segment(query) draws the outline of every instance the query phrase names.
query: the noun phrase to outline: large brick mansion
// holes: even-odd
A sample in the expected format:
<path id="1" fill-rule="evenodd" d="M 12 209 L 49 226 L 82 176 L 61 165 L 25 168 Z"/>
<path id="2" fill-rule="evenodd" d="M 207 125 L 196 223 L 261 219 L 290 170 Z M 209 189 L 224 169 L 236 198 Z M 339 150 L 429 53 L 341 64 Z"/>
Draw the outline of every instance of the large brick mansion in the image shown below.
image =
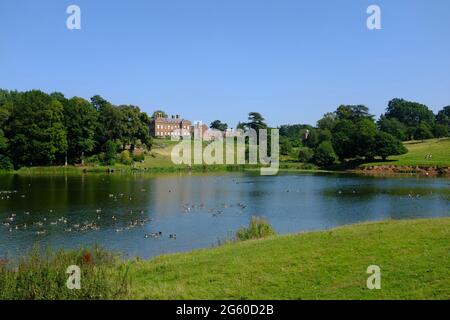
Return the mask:
<path id="1" fill-rule="evenodd" d="M 189 120 L 181 118 L 177 115 L 169 117 L 165 117 L 161 112 L 154 117 L 149 126 L 150 136 L 158 138 L 169 138 L 173 136 L 180 136 L 187 137 L 196 136 L 200 134 L 203 140 L 212 140 L 218 134 L 212 132 L 206 124 L 198 123 L 193 123 Z M 240 133 L 232 130 L 233 129 L 228 129 L 227 132 L 223 133 L 224 136 L 234 136 L 236 137 L 240 135 Z"/>
<path id="2" fill-rule="evenodd" d="M 181 133 L 182 136 L 191 136 L 191 128 L 192 124 L 190 120 L 182 119 L 178 116 L 180 115 L 173 116 L 170 118 L 165 117 L 161 114 L 157 114 L 150 124 L 150 135 L 154 137 L 169 137 L 176 134 L 178 135 Z"/>

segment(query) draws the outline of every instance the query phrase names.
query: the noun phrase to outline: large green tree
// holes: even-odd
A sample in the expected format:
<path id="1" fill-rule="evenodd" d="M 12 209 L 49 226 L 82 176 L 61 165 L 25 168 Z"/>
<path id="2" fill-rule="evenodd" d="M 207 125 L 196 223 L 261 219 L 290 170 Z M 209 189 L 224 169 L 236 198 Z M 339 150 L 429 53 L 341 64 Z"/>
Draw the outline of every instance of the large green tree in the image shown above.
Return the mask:
<path id="1" fill-rule="evenodd" d="M 388 157 L 394 155 L 399 155 L 407 153 L 407 149 L 406 149 L 401 141 L 397 139 L 393 136 L 385 132 L 378 132 L 376 136 L 375 152 L 377 156 L 380 156 L 384 161 Z"/>
<path id="2" fill-rule="evenodd" d="M 368 119 L 372 120 L 374 116 L 369 113 L 369 108 L 363 105 L 342 105 L 337 108 L 337 109 L 335 113 L 337 119 L 340 120 L 348 120 L 354 122 L 360 121 L 360 120 L 364 119 Z"/>
<path id="3" fill-rule="evenodd" d="M 425 105 L 415 102 L 408 101 L 401 99 L 396 98 L 392 100 L 388 103 L 388 107 L 384 116 L 388 119 L 396 119 L 405 125 L 408 129 L 408 139 L 418 138 L 414 136 L 414 135 L 418 127 L 423 123 L 431 127 L 434 125 L 435 119 L 434 113 Z"/>
<path id="4" fill-rule="evenodd" d="M 68 149 L 68 157 L 70 162 L 77 162 L 83 159 L 84 155 L 94 150 L 95 142 L 95 133 L 98 123 L 98 113 L 92 104 L 88 101 L 82 98 L 74 97 L 66 102 L 64 106 L 64 123 L 67 131 Z"/>
<path id="5" fill-rule="evenodd" d="M 140 111 L 139 107 L 130 105 L 123 105 L 118 108 L 121 113 L 121 136 L 120 140 L 123 145 L 123 148 L 128 147 L 133 151 L 136 145 L 139 141 L 144 144 L 148 147 L 151 147 L 149 132 L 149 126 L 150 120 L 146 114 Z"/>
<path id="6" fill-rule="evenodd" d="M 102 149 L 108 140 L 114 141 L 122 144 L 122 138 L 125 128 L 124 129 L 123 115 L 122 110 L 114 106 L 109 102 L 99 96 L 95 96 L 90 99 L 94 107 L 94 108 L 98 110 L 98 124 L 95 137 L 97 150 L 98 151 Z"/>
<path id="7" fill-rule="evenodd" d="M 348 158 L 355 158 L 358 154 L 357 152 L 358 150 L 356 146 L 355 138 L 357 130 L 355 125 L 352 121 L 348 120 L 339 120 L 336 124 L 332 133 L 332 140 L 333 148 L 336 154 L 341 161 L 343 161 Z"/>
<path id="8" fill-rule="evenodd" d="M 450 106 L 447 106 L 438 112 L 438 113 L 436 117 L 436 123 L 442 125 L 446 126 L 448 131 L 450 132 Z"/>
<path id="9" fill-rule="evenodd" d="M 390 134 L 398 139 L 403 141 L 407 139 L 408 135 L 408 129 L 405 124 L 404 124 L 397 119 L 395 118 L 386 118 L 385 116 L 381 116 L 378 122 L 378 126 L 381 132 L 382 131 Z"/>
<path id="10" fill-rule="evenodd" d="M 4 154 L 6 151 L 8 144 L 8 139 L 6 138 L 4 130 L 8 119 L 10 115 L 12 104 L 10 100 L 10 96 L 9 92 L 4 90 L 0 90 L 0 154 Z"/>
<path id="11" fill-rule="evenodd" d="M 15 164 L 19 166 L 26 165 L 46 165 L 54 163 L 57 160 L 61 160 L 67 149 L 67 141 L 65 128 L 63 122 L 63 106 L 59 101 L 40 91 L 34 90 L 27 92 L 14 94 L 13 99 L 13 106 L 8 123 L 8 130 L 7 134 L 11 147 L 9 153 Z"/>

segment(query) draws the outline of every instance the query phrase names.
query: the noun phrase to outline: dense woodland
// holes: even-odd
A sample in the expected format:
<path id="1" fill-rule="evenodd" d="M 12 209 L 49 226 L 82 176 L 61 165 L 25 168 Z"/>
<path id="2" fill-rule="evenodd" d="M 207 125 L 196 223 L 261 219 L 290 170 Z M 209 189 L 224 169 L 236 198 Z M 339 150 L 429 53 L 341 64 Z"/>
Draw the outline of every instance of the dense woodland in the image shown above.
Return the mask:
<path id="1" fill-rule="evenodd" d="M 0 170 L 17 169 L 24 166 L 39 166 L 92 163 L 112 165 L 119 161 L 126 164 L 141 160 L 143 156 L 134 152 L 136 148 L 143 150 L 151 150 L 152 142 L 148 128 L 151 118 L 138 107 L 131 105 L 122 105 L 116 106 L 97 95 L 88 101 L 80 97 L 67 98 L 61 93 L 48 94 L 37 90 L 24 92 L 0 90 Z M 315 126 L 301 124 L 280 126 L 280 151 L 282 155 L 291 155 L 295 160 L 314 163 L 320 166 L 327 166 L 339 161 L 350 159 L 364 159 L 369 160 L 379 157 L 385 159 L 389 156 L 403 154 L 406 150 L 401 141 L 426 139 L 449 136 L 450 126 L 450 106 L 445 107 L 436 115 L 425 105 L 400 99 L 393 99 L 388 104 L 386 112 L 377 121 L 365 105 L 342 105 L 334 112 L 325 114 Z M 251 128 L 258 130 L 268 128 L 262 115 L 257 112 L 250 112 L 248 122 L 240 122 L 236 127 L 240 129 Z M 211 122 L 211 128 L 226 130 L 229 126 L 219 120 Z"/>
<path id="2" fill-rule="evenodd" d="M 47 94 L 36 90 L 25 92 L 10 91 L 0 90 L 0 168 L 5 170 L 27 166 L 38 166 L 70 164 L 82 163 L 86 157 L 93 156 L 100 162 L 107 164 L 114 164 L 117 159 L 117 152 L 126 151 L 122 156 L 131 158 L 135 147 L 151 147 L 151 138 L 148 131 L 149 117 L 136 106 L 128 105 L 115 106 L 99 96 L 92 97 L 90 101 L 77 97 L 69 99 L 60 93 Z"/>

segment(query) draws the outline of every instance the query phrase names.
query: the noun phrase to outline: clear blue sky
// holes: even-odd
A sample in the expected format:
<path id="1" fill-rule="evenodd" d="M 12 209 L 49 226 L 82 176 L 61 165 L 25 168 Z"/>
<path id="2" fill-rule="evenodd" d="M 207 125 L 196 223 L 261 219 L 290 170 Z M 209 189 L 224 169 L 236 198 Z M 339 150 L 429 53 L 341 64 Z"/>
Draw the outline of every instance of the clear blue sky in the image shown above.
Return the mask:
<path id="1" fill-rule="evenodd" d="M 339 104 L 366 104 L 376 116 L 383 112 L 390 98 L 400 97 L 425 103 L 435 111 L 450 103 L 450 1 L 446 0 L 339 0 L 157 0 L 70 0 L 13 0 L 0 0 L 0 88 L 21 90 L 40 89 L 47 92 L 60 91 L 69 96 L 90 97 L 97 93 L 115 104 L 136 104 L 148 113 L 160 107 L 172 115 L 178 113 L 192 120 L 224 120 L 234 127 L 238 120 L 245 120 L 249 111 L 260 111 L 271 125 L 301 123 L 314 123 L 326 112 L 334 110 Z M 71 4 L 80 5 L 82 12 L 82 30 L 72 32 L 66 28 L 66 8 Z M 372 3 L 382 8 L 382 30 L 372 32 L 366 28 L 366 9 Z"/>

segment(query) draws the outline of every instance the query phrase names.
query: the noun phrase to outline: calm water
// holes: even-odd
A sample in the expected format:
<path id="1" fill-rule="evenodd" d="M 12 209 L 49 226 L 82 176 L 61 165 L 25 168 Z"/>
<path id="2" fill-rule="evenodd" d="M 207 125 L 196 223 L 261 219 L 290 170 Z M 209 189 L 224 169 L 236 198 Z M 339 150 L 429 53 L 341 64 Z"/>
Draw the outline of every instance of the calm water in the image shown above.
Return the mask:
<path id="1" fill-rule="evenodd" d="M 392 178 L 375 178 L 346 175 L 319 175 L 287 174 L 274 177 L 263 177 L 244 173 L 236 174 L 196 176 L 95 175 L 58 177 L 38 176 L 0 176 L 0 255 L 22 255 L 34 245 L 72 248 L 95 243 L 121 252 L 126 256 L 139 256 L 147 258 L 164 253 L 182 251 L 215 245 L 219 238 L 225 238 L 242 225 L 246 225 L 252 215 L 265 216 L 279 233 L 290 233 L 308 230 L 324 229 L 351 223 L 389 219 L 424 218 L 450 216 L 450 179 Z M 162 236 L 156 239 L 143 237 L 153 232 L 162 232 Z M 176 234 L 176 239 L 170 239 L 169 234 Z"/>

